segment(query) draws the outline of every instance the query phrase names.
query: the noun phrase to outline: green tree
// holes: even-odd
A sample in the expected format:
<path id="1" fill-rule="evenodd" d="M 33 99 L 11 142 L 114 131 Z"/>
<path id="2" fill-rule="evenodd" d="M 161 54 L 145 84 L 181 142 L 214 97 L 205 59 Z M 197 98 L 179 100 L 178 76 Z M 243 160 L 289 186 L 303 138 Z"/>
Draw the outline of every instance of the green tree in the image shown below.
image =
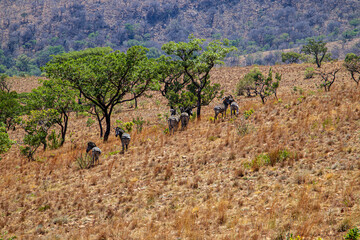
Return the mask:
<path id="1" fill-rule="evenodd" d="M 54 109 L 58 114 L 58 118 L 53 120 L 60 128 L 61 138 L 60 147 L 64 144 L 67 131 L 70 113 L 77 110 L 81 108 L 76 102 L 77 91 L 64 84 L 58 80 L 50 79 L 52 80 L 39 80 L 43 85 L 33 90 L 28 96 L 26 100 L 27 107 L 33 110 L 50 109 Z"/>
<path id="2" fill-rule="evenodd" d="M 313 56 L 318 67 L 319 69 L 321 66 L 321 64 L 325 57 L 326 57 L 328 49 L 326 46 L 326 43 L 321 40 L 317 41 L 314 39 L 309 39 L 307 44 L 303 46 L 303 47 L 301 51 L 305 53 L 306 54 L 311 55 Z"/>
<path id="3" fill-rule="evenodd" d="M 14 142 L 15 141 L 10 140 L 8 134 L 6 130 L 5 125 L 4 123 L 0 122 L 0 155 L 8 151 L 11 147 Z M 1 161 L 1 156 L 0 159 Z"/>
<path id="4" fill-rule="evenodd" d="M 353 53 L 350 53 L 346 55 L 346 57 L 344 63 L 345 68 L 350 72 L 352 78 L 355 82 L 358 87 L 360 80 L 360 57 Z"/>
<path id="5" fill-rule="evenodd" d="M 52 59 L 53 55 L 58 55 L 64 53 L 65 51 L 64 47 L 60 45 L 56 46 L 49 46 L 42 50 L 36 53 L 35 61 L 39 67 L 43 66 Z"/>
<path id="6" fill-rule="evenodd" d="M 236 93 L 238 96 L 243 95 L 246 93 L 247 97 L 252 97 L 256 96 L 256 87 L 257 87 L 255 83 L 261 81 L 264 77 L 263 75 L 257 67 L 251 69 L 250 72 L 245 75 L 238 83 L 236 87 Z"/>
<path id="7" fill-rule="evenodd" d="M 23 141 L 26 146 L 20 146 L 21 153 L 25 156 L 30 160 L 34 160 L 34 155 L 38 148 L 43 144 L 44 150 L 46 150 L 47 146 L 47 138 L 49 129 L 54 125 L 56 121 L 59 117 L 57 111 L 53 109 L 47 110 L 35 110 L 31 111 L 29 115 L 23 116 L 19 125 L 25 130 L 26 134 L 24 137 Z"/>
<path id="8" fill-rule="evenodd" d="M 15 126 L 16 120 L 17 117 L 21 114 L 23 109 L 19 102 L 18 98 L 18 94 L 14 91 L 10 92 L 4 91 L 0 91 L 0 122 L 4 124 L 5 124 L 7 130 Z"/>
<path id="9" fill-rule="evenodd" d="M 57 78 L 64 80 L 68 83 L 70 87 L 79 91 L 85 99 L 97 107 L 105 118 L 106 126 L 104 137 L 104 141 L 107 141 L 111 130 L 111 116 L 116 105 L 131 101 L 140 96 L 148 89 L 149 84 L 155 77 L 156 67 L 155 60 L 146 58 L 147 49 L 140 46 L 133 46 L 126 53 L 118 51 L 111 52 L 111 48 L 98 48 L 64 54 L 59 56 L 55 56 L 44 68 L 48 77 L 56 79 Z"/>
<path id="10" fill-rule="evenodd" d="M 175 60 L 179 63 L 186 76 L 191 81 L 189 89 L 196 97 L 197 117 L 201 118 L 201 106 L 208 105 L 212 100 L 212 99 L 221 94 L 219 84 L 211 84 L 210 77 L 210 72 L 213 67 L 218 64 L 223 64 L 222 60 L 224 59 L 229 52 L 236 50 L 236 47 L 225 47 L 229 45 L 229 41 L 225 39 L 224 41 L 216 40 L 212 41 L 205 47 L 205 39 L 199 39 L 194 37 L 194 35 L 190 35 L 188 43 L 182 42 L 177 43 L 173 42 L 166 43 L 162 46 L 162 50 L 167 54 L 172 56 L 176 56 Z"/>
<path id="11" fill-rule="evenodd" d="M 301 54 L 294 52 L 288 52 L 284 53 L 284 52 L 281 54 L 282 62 L 287 63 L 295 63 L 299 62 L 300 58 L 301 58 Z"/>
<path id="12" fill-rule="evenodd" d="M 270 69 L 267 78 L 257 78 L 256 83 L 255 81 L 256 89 L 256 94 L 260 96 L 261 99 L 263 104 L 265 104 L 265 103 L 270 96 L 273 95 L 277 98 L 277 90 L 279 86 L 281 79 L 281 75 L 278 73 L 276 73 L 275 78 L 275 82 L 273 79 L 273 73 L 271 67 Z"/>

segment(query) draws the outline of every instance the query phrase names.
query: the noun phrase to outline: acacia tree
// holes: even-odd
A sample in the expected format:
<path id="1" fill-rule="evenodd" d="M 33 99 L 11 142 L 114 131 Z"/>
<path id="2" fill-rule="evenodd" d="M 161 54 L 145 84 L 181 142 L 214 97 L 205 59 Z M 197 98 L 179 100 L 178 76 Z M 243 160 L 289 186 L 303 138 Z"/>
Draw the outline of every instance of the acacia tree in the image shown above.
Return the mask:
<path id="1" fill-rule="evenodd" d="M 213 67 L 218 64 L 223 64 L 222 60 L 224 59 L 229 52 L 236 50 L 236 47 L 225 47 L 229 45 L 229 40 L 219 41 L 221 40 L 215 40 L 211 42 L 205 47 L 205 39 L 199 39 L 194 37 L 194 35 L 190 35 L 188 43 L 182 42 L 177 43 L 173 42 L 166 43 L 162 46 L 162 50 L 169 55 L 175 56 L 174 59 L 180 66 L 184 73 L 191 81 L 189 88 L 190 92 L 196 96 L 197 117 L 200 118 L 201 114 L 201 106 L 207 105 L 217 96 L 221 94 L 219 84 L 211 84 L 210 77 L 210 72 Z"/>
<path id="2" fill-rule="evenodd" d="M 360 81 L 360 57 L 353 53 L 349 53 L 348 55 L 347 53 L 344 63 L 344 65 L 346 68 L 350 73 L 352 78 L 356 84 L 356 86 L 358 86 Z"/>
<path id="3" fill-rule="evenodd" d="M 329 72 L 321 71 L 317 72 L 317 74 L 321 76 L 323 82 L 321 83 L 319 87 L 323 87 L 326 92 L 329 92 L 332 85 L 335 82 L 336 78 L 336 74 L 341 70 L 338 68 Z"/>
<path id="4" fill-rule="evenodd" d="M 111 48 L 98 48 L 87 50 L 56 56 L 44 68 L 48 77 L 56 79 L 63 79 L 72 88 L 78 90 L 85 99 L 97 107 L 105 118 L 106 126 L 104 137 L 104 141 L 107 141 L 111 130 L 111 115 L 116 105 L 132 100 L 141 96 L 147 89 L 150 83 L 155 77 L 155 61 L 146 57 L 147 48 L 139 46 L 132 46 L 126 53 L 118 51 L 111 52 Z"/>
<path id="5" fill-rule="evenodd" d="M 321 64 L 324 59 L 329 56 L 327 53 L 328 48 L 326 47 L 326 43 L 321 40 L 317 41 L 314 39 L 309 39 L 307 44 L 303 46 L 302 50 L 301 51 L 309 55 L 313 55 L 316 63 L 319 69 L 321 66 Z"/>
<path id="6" fill-rule="evenodd" d="M 32 90 L 29 94 L 27 99 L 25 100 L 28 108 L 32 110 L 53 109 L 58 112 L 58 118 L 53 121 L 60 127 L 61 138 L 60 147 L 64 144 L 68 126 L 69 117 L 71 112 L 76 111 L 81 108 L 76 102 L 76 97 L 78 93 L 58 80 L 50 79 L 52 80 L 42 80 L 42 86 Z"/>

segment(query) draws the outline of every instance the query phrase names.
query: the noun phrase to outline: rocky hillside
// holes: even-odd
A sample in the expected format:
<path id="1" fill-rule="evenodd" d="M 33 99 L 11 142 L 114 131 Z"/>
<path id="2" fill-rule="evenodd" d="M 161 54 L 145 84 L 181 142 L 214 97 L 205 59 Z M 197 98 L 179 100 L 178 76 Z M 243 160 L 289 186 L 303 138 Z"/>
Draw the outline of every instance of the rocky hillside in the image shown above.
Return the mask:
<path id="1" fill-rule="evenodd" d="M 308 37 L 323 35 L 331 39 L 355 37 L 358 33 L 360 2 L 355 0 L 287 1 L 254 0 L 238 1 L 224 0 L 216 1 L 212 0 L 190 1 L 179 0 L 165 1 L 144 0 L 146 1 L 110 0 L 75 1 L 71 0 L 39 0 L 33 1 L 15 0 L 15 1 L 0 1 L 0 34 L 1 48 L 7 53 L 26 53 L 30 54 L 41 50 L 49 46 L 62 45 L 66 51 L 72 49 L 76 50 L 86 47 L 109 45 L 118 48 L 124 48 L 138 43 L 157 48 L 159 44 L 172 40 L 176 41 L 185 40 L 190 33 L 195 33 L 198 37 L 213 38 L 226 37 L 235 41 L 234 45 L 240 46 L 241 51 L 253 52 L 262 48 L 268 49 L 287 48 Z"/>

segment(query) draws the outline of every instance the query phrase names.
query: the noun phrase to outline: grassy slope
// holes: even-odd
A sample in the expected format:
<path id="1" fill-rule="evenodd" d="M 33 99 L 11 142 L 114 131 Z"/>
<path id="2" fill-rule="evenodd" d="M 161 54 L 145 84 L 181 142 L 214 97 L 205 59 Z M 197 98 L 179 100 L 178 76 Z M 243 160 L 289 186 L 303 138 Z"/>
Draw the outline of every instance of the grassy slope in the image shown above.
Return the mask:
<path id="1" fill-rule="evenodd" d="M 273 239 L 283 233 L 289 232 L 311 239 L 318 237 L 325 239 L 340 239 L 345 233 L 341 231 L 358 224 L 360 219 L 359 208 L 359 133 L 360 115 L 359 92 L 344 69 L 340 72 L 331 92 L 327 93 L 317 91 L 314 85 L 317 79 L 303 80 L 303 73 L 307 65 L 283 65 L 272 67 L 284 75 L 279 93 L 282 103 L 271 101 L 262 106 L 260 99 L 238 98 L 241 112 L 252 108 L 256 111 L 246 123 L 250 125 L 250 132 L 244 136 L 237 134 L 237 127 L 245 121 L 238 118 L 232 121 L 228 117 L 214 124 L 208 121 L 215 103 L 204 109 L 204 116 L 200 122 L 191 122 L 188 130 L 169 136 L 163 133 L 166 123 L 164 119 L 158 119 L 157 114 L 168 112 L 159 95 L 149 99 L 142 99 L 139 110 L 129 109 L 127 105 L 120 108 L 114 118 L 128 121 L 138 115 L 151 122 L 140 134 L 133 132 L 130 152 L 123 155 L 114 152 L 120 150 L 121 142 L 112 135 L 107 143 L 102 143 L 97 137 L 97 132 L 86 127 L 87 117 L 72 116 L 70 130 L 73 143 L 68 140 L 63 148 L 38 154 L 38 158 L 45 161 L 28 163 L 21 157 L 15 145 L 0 163 L 0 228 L 2 233 L 6 231 L 23 239 L 174 239 L 178 237 L 182 239 Z M 89 170 L 79 170 L 74 162 L 75 156 L 84 151 L 87 140 L 94 140 L 103 151 L 99 165 Z M 213 72 L 213 81 L 221 82 L 227 93 L 232 93 L 235 83 L 251 68 L 220 68 Z M 272 166 L 260 166 L 258 170 L 251 162 L 258 154 L 272 152 L 278 149 L 286 149 L 298 156 Z M 303 98 L 292 90 L 295 85 L 304 89 Z M 21 130 L 10 133 L 14 138 L 21 140 Z M 332 69 L 342 63 L 325 64 L 325 69 Z M 259 67 L 264 73 L 269 67 Z"/>

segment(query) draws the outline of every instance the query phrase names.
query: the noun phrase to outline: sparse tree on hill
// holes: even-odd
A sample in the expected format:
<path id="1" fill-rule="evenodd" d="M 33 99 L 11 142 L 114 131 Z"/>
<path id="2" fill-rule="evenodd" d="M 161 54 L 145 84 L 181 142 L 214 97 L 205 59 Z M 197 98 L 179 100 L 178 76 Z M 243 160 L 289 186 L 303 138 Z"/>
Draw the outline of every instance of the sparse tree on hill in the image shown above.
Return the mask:
<path id="1" fill-rule="evenodd" d="M 64 144 L 67 131 L 70 113 L 77 110 L 81 107 L 76 102 L 77 91 L 76 91 L 65 85 L 57 80 L 52 79 L 50 80 L 42 80 L 42 86 L 32 90 L 32 92 L 28 94 L 28 96 L 25 101 L 29 109 L 34 110 L 49 109 L 53 109 L 58 112 L 58 118 L 53 121 L 60 127 L 61 138 L 60 147 Z"/>
<path id="2" fill-rule="evenodd" d="M 215 40 L 211 42 L 205 47 L 205 39 L 201 39 L 195 38 L 192 34 L 189 37 L 189 42 L 178 42 L 180 43 L 171 42 L 167 43 L 162 46 L 162 50 L 167 54 L 171 56 L 176 56 L 175 60 L 179 63 L 184 72 L 185 77 L 190 79 L 189 89 L 188 90 L 196 96 L 197 117 L 200 118 L 201 114 L 201 106 L 208 105 L 213 99 L 221 94 L 220 88 L 220 84 L 211 84 L 210 77 L 210 71 L 215 65 L 224 63 L 222 61 L 229 52 L 236 50 L 236 47 L 228 47 L 228 41 L 224 40 L 223 42 L 219 40 Z"/>
<path id="3" fill-rule="evenodd" d="M 307 44 L 303 46 L 302 50 L 301 51 L 309 55 L 313 55 L 313 56 L 318 67 L 319 69 L 321 66 L 321 64 L 327 55 L 328 48 L 326 47 L 326 43 L 321 40 L 317 41 L 314 39 L 309 39 Z"/>
<path id="4" fill-rule="evenodd" d="M 261 81 L 264 77 L 263 75 L 257 67 L 255 67 L 241 79 L 239 81 L 236 87 L 236 93 L 238 96 L 245 95 L 245 93 L 247 97 L 255 97 L 256 95 L 256 87 L 255 83 Z"/>
<path id="5" fill-rule="evenodd" d="M 55 123 L 59 116 L 57 111 L 53 109 L 47 110 L 34 110 L 29 113 L 29 115 L 23 116 L 21 121 L 20 126 L 25 130 L 26 134 L 24 137 L 23 141 L 26 146 L 21 146 L 20 149 L 22 154 L 30 160 L 34 160 L 34 155 L 37 150 L 42 144 L 45 151 L 47 147 L 47 140 L 48 133 L 50 129 Z"/>
<path id="6" fill-rule="evenodd" d="M 79 91 L 85 99 L 95 105 L 102 113 L 105 118 L 106 126 L 104 137 L 104 141 L 108 140 L 111 128 L 111 116 L 116 105 L 133 100 L 141 96 L 148 88 L 152 80 L 156 78 L 156 65 L 154 59 L 148 59 L 146 56 L 147 49 L 140 46 L 133 46 L 125 52 L 115 51 L 113 53 L 111 48 L 101 48 L 89 49 L 82 51 L 69 53 L 54 57 L 44 68 L 48 77 L 56 79 L 66 80 L 70 87 Z"/>
<path id="7" fill-rule="evenodd" d="M 271 67 L 270 69 L 267 78 L 258 78 L 255 83 L 256 87 L 256 94 L 260 96 L 261 99 L 263 104 L 265 104 L 265 103 L 270 96 L 273 95 L 277 98 L 277 90 L 279 86 L 281 79 L 281 75 L 278 73 L 276 73 L 275 78 L 275 82 L 273 79 L 273 73 Z"/>
<path id="8" fill-rule="evenodd" d="M 340 70 L 341 69 L 336 69 L 329 72 L 321 71 L 317 72 L 317 74 L 321 76 L 323 82 L 320 85 L 320 87 L 323 87 L 326 92 L 330 91 L 330 89 L 332 85 L 335 81 L 336 79 L 336 75 Z"/>
<path id="9" fill-rule="evenodd" d="M 358 87 L 360 80 L 360 57 L 353 53 L 349 53 L 348 55 L 347 53 L 344 63 L 344 65 L 346 68 L 350 73 L 352 78 Z"/>

